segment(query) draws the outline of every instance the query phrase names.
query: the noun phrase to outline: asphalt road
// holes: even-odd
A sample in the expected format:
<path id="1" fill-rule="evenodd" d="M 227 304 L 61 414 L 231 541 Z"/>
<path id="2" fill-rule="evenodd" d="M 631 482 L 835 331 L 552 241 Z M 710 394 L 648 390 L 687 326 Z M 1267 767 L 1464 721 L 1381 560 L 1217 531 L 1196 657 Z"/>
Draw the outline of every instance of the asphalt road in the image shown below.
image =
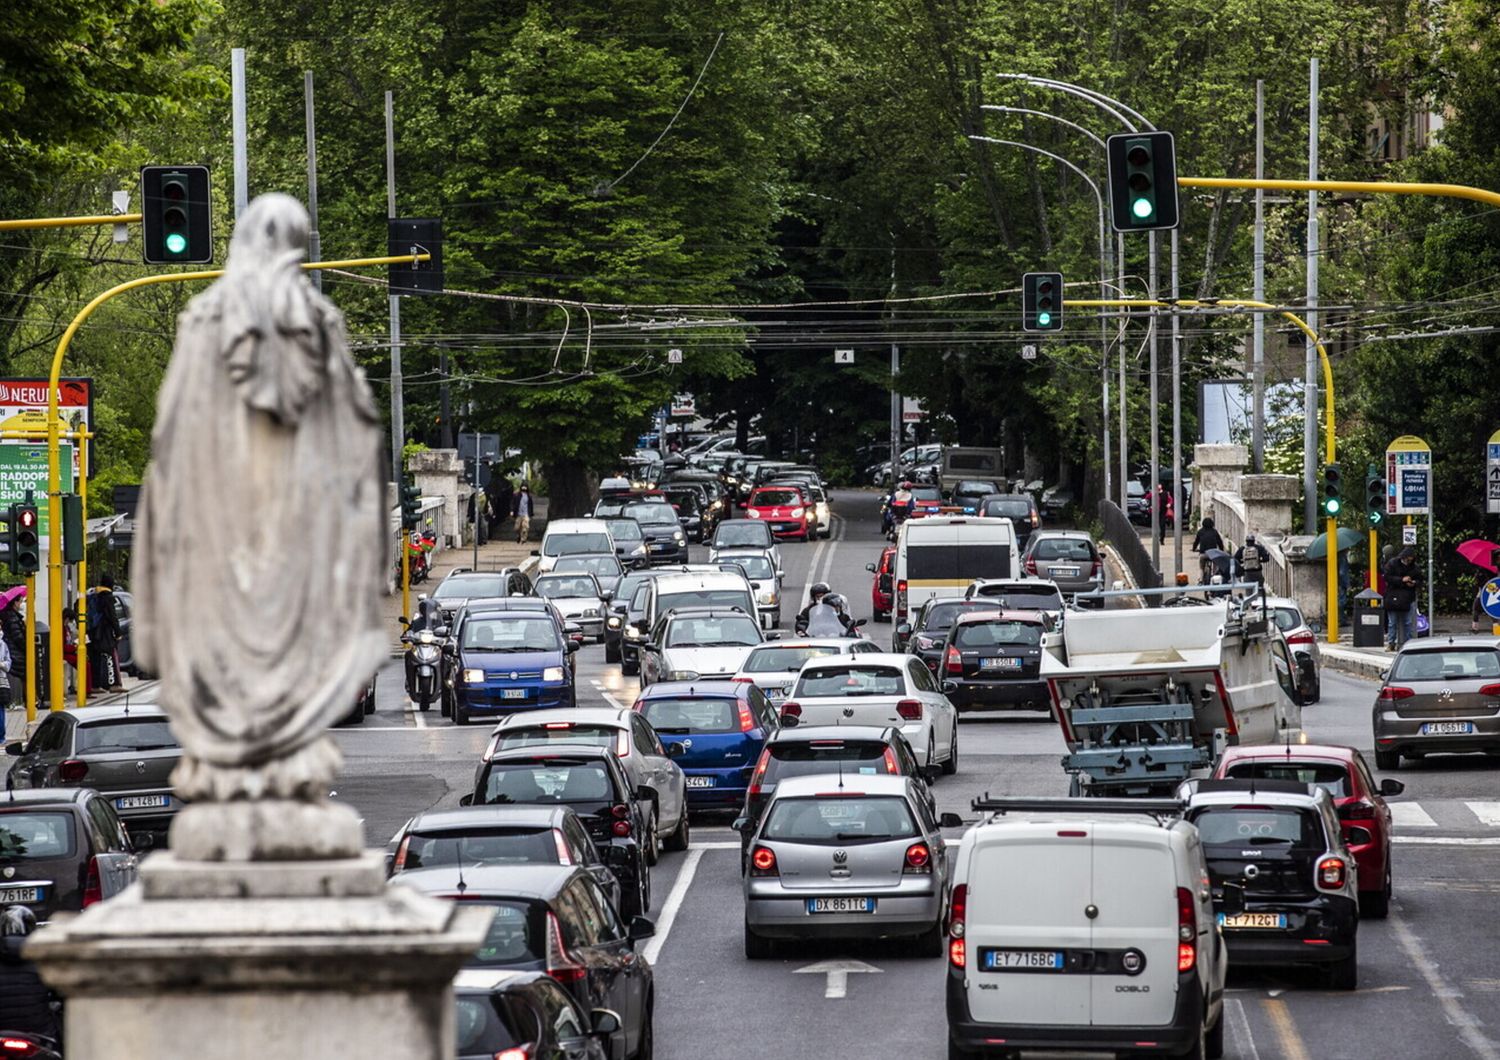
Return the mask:
<path id="1" fill-rule="evenodd" d="M 1449 756 L 1409 764 L 1397 775 L 1408 787 L 1396 803 L 1395 903 L 1389 920 L 1363 922 L 1360 931 L 1360 988 L 1351 994 L 1326 991 L 1313 973 L 1230 972 L 1226 1055 L 1247 1060 L 1430 1057 L 1500 1059 L 1500 917 L 1500 760 Z M 658 932 L 646 951 L 657 967 L 656 1049 L 661 1060 L 724 1060 L 794 1055 L 830 1060 L 944 1056 L 943 962 L 906 956 L 900 946 L 818 944 L 770 961 L 750 963 L 742 956 L 742 901 L 735 835 L 722 819 L 695 822 L 693 846 L 684 854 L 665 854 L 652 882 Z M 469 784 L 486 735 L 483 725 L 459 730 L 436 714 L 415 715 L 401 692 L 401 671 L 394 662 L 380 676 L 377 713 L 361 727 L 337 730 L 346 763 L 335 793 L 363 814 L 368 841 L 382 845 L 407 817 L 434 806 L 454 806 Z M 1058 764 L 1064 745 L 1049 718 L 964 719 L 959 773 L 935 786 L 940 809 L 973 818 L 969 800 L 983 793 L 1065 795 L 1068 783 Z M 869 614 L 869 576 L 863 565 L 879 557 L 878 500 L 872 492 L 835 493 L 836 530 L 830 542 L 783 545 L 787 575 L 785 617 L 790 620 L 809 581 L 826 580 L 850 598 L 856 617 Z M 1329 671 L 1323 677 L 1323 701 L 1304 712 L 1304 727 L 1313 741 L 1359 745 L 1372 759 L 1369 714 L 1374 685 Z M 637 686 L 590 645 L 580 653 L 580 703 L 631 702 Z M 839 997 L 826 972 L 812 967 L 826 961 L 847 962 L 847 990 Z M 889 639 L 890 625 L 872 623 L 865 631 L 882 644 Z"/>

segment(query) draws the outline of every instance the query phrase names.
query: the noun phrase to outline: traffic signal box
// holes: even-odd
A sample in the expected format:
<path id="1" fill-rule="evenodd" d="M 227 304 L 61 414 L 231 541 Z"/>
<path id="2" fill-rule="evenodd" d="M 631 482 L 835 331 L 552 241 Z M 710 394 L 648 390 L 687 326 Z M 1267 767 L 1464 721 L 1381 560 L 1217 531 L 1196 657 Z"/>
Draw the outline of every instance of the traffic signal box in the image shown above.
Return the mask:
<path id="1" fill-rule="evenodd" d="M 1061 273 L 1028 273 L 1023 275 L 1023 330 L 1029 332 L 1051 332 L 1061 330 L 1063 315 L 1063 279 Z"/>
<path id="2" fill-rule="evenodd" d="M 205 264 L 213 262 L 212 219 L 208 166 L 187 165 L 183 166 L 144 166 L 141 171 L 141 185 L 143 228 L 143 261 L 148 264 Z"/>
<path id="3" fill-rule="evenodd" d="M 1369 525 L 1374 528 L 1382 524 L 1386 512 L 1387 498 L 1386 481 L 1372 468 L 1367 471 L 1366 484 L 1366 509 Z"/>
<path id="4" fill-rule="evenodd" d="M 8 508 L 7 545 L 9 570 L 12 574 L 24 576 L 36 574 L 40 568 L 39 534 L 38 527 L 38 510 L 33 502 L 12 503 Z"/>
<path id="5" fill-rule="evenodd" d="M 400 488 L 401 519 L 403 528 L 409 531 L 414 530 L 420 525 L 421 491 L 411 480 L 403 479 Z"/>
<path id="6" fill-rule="evenodd" d="M 1178 192 L 1173 135 L 1169 132 L 1117 133 L 1107 139 L 1108 180 L 1113 228 L 1121 232 L 1176 229 L 1179 218 Z"/>
<path id="7" fill-rule="evenodd" d="M 1323 511 L 1328 518 L 1337 518 L 1342 511 L 1344 502 L 1343 496 L 1341 468 L 1336 464 L 1328 464 L 1323 467 Z"/>

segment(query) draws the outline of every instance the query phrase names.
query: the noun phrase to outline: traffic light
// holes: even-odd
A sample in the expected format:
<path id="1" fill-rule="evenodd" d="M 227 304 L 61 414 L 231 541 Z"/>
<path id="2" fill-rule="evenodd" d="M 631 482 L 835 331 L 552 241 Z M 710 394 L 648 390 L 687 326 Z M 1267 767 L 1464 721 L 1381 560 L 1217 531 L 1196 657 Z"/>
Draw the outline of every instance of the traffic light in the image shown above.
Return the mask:
<path id="1" fill-rule="evenodd" d="M 407 530 L 415 530 L 420 524 L 421 494 L 419 487 L 409 480 L 403 479 L 400 486 L 401 517 L 402 527 Z"/>
<path id="2" fill-rule="evenodd" d="M 9 558 L 11 573 L 19 575 L 33 575 L 40 570 L 40 560 L 38 526 L 38 511 L 36 505 L 29 501 L 10 505 L 9 519 L 11 544 Z"/>
<path id="3" fill-rule="evenodd" d="M 141 169 L 143 232 L 143 260 L 148 264 L 205 264 L 213 262 L 212 217 L 208 166 L 146 166 Z"/>
<path id="4" fill-rule="evenodd" d="M 1367 471 L 1366 488 L 1366 505 L 1368 521 L 1372 528 L 1377 527 L 1381 524 L 1386 513 L 1387 495 L 1385 479 L 1379 475 L 1372 465 Z"/>
<path id="5" fill-rule="evenodd" d="M 1327 464 L 1323 470 L 1323 509 L 1328 518 L 1337 518 L 1341 513 L 1343 504 L 1342 497 L 1342 477 L 1341 468 L 1336 464 Z"/>
<path id="6" fill-rule="evenodd" d="M 68 564 L 77 564 L 86 558 L 86 538 L 84 514 L 81 495 L 75 494 L 63 494 L 61 498 L 63 529 L 63 563 Z"/>
<path id="7" fill-rule="evenodd" d="M 442 220 L 438 219 L 404 219 L 390 218 L 388 222 L 388 256 L 407 255 L 426 252 L 432 256 L 427 261 L 388 265 L 389 291 L 394 294 L 422 294 L 441 293 L 444 287 L 444 272 L 442 256 L 443 240 Z"/>
<path id="8" fill-rule="evenodd" d="M 1030 332 L 1059 331 L 1062 326 L 1062 305 L 1063 279 L 1061 273 L 1028 273 L 1023 276 L 1023 330 Z"/>
<path id="9" fill-rule="evenodd" d="M 1120 232 L 1172 229 L 1177 227 L 1179 214 L 1174 138 L 1170 132 L 1116 133 L 1107 140 L 1108 179 L 1113 227 Z"/>

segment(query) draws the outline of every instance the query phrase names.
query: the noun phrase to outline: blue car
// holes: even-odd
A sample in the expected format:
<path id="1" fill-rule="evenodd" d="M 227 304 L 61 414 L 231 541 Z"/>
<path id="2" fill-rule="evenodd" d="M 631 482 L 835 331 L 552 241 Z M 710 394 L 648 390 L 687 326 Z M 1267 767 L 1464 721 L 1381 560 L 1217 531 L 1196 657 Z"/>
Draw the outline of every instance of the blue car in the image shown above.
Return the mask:
<path id="1" fill-rule="evenodd" d="M 576 706 L 575 673 L 572 657 L 578 643 L 564 637 L 554 616 L 542 610 L 476 609 L 465 613 L 455 635 L 454 710 L 454 724 L 466 725 L 472 716 L 507 714 L 515 711 Z"/>
<path id="2" fill-rule="evenodd" d="M 743 806 L 752 774 L 765 741 L 779 726 L 779 714 L 758 687 L 749 681 L 704 681 L 696 682 L 657 682 L 644 689 L 633 706 L 651 725 L 685 776 L 688 807 L 693 811 L 738 810 Z"/>

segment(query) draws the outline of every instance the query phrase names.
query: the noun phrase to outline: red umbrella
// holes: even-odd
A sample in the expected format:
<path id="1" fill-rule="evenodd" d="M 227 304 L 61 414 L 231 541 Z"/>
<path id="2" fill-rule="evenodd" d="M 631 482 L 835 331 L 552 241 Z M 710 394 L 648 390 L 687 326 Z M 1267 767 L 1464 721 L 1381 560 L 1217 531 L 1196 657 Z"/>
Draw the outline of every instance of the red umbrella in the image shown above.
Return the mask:
<path id="1" fill-rule="evenodd" d="M 1495 557 L 1500 551 L 1500 545 L 1495 544 L 1481 539 L 1471 539 L 1458 545 L 1456 551 L 1472 564 L 1494 573 L 1500 573 Z"/>

